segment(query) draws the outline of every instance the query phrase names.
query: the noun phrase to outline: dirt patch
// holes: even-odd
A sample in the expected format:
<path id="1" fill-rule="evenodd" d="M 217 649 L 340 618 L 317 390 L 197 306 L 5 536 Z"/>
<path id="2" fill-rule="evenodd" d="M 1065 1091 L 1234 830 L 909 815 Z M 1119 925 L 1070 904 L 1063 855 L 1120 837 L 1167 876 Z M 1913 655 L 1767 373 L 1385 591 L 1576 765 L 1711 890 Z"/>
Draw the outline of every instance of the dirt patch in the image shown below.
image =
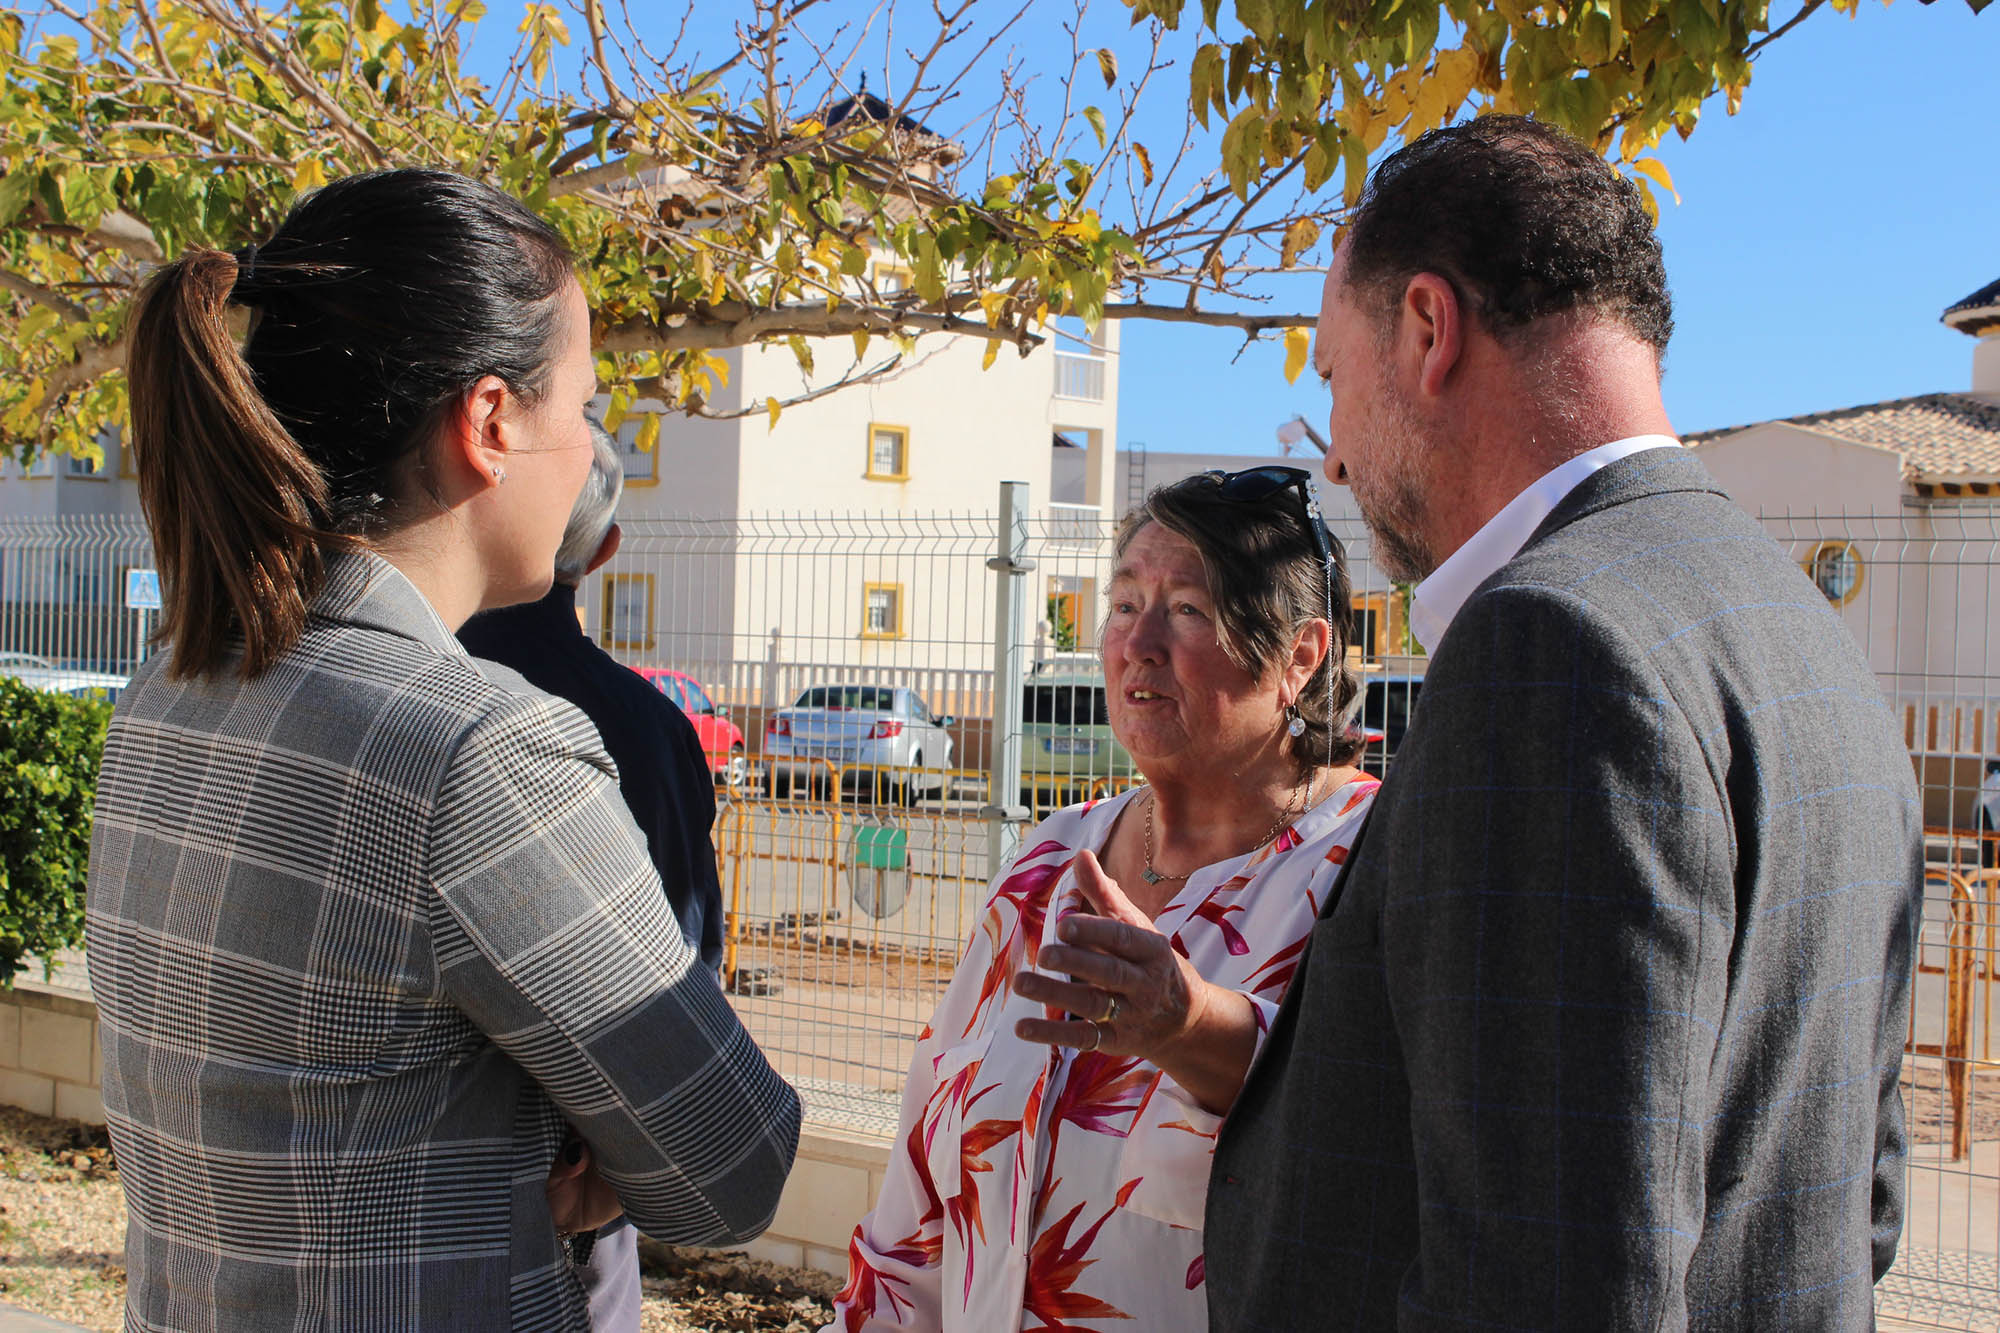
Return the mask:
<path id="1" fill-rule="evenodd" d="M 832 1301 L 842 1282 L 828 1274 L 758 1261 L 740 1253 L 724 1253 L 641 1242 L 641 1258 L 646 1298 L 644 1333 L 721 1333 L 814 1333 L 833 1318 Z"/>
<path id="2" fill-rule="evenodd" d="M 113 1331 L 121 1329 L 125 1275 L 123 1266 L 124 1206 L 108 1141 L 102 1128 L 37 1116 L 12 1107 L 0 1106 L 0 1300 L 93 1329 Z"/>
<path id="3" fill-rule="evenodd" d="M 1913 1143 L 1950 1142 L 1953 1112 L 1945 1081 L 1943 1061 L 1932 1058 L 1905 1058 L 1902 1079 L 1908 1133 Z M 2000 1140 L 2000 1073 L 1967 1071 L 1967 1111 L 1974 1140 Z"/>
<path id="4" fill-rule="evenodd" d="M 103 1128 L 39 1116 L 0 1105 L 0 1301 L 106 1333 L 122 1329 L 125 1281 L 123 1250 L 126 1215 L 112 1151 Z M 831 1299 L 841 1282 L 829 1275 L 756 1261 L 742 1254 L 648 1244 L 642 1254 L 644 1297 L 641 1328 L 646 1333 L 803 1333 L 820 1328 L 832 1318 Z"/>
<path id="5" fill-rule="evenodd" d="M 813 930 L 791 935 L 766 923 L 745 932 L 737 950 L 738 967 L 759 970 L 780 981 L 875 991 L 912 991 L 941 996 L 951 980 L 957 961 L 956 953 L 927 948 L 908 948 L 894 942 L 877 942 L 863 936 Z"/>

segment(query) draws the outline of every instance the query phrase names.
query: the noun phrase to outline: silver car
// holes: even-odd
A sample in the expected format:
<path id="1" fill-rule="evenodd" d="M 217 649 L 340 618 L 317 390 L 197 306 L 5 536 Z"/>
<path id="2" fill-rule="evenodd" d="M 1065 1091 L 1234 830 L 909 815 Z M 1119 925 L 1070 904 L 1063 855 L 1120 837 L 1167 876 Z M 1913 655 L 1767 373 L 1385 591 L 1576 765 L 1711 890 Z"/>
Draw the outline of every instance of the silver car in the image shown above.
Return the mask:
<path id="1" fill-rule="evenodd" d="M 796 784 L 810 791 L 837 775 L 843 786 L 865 796 L 914 803 L 922 794 L 946 795 L 954 748 L 948 729 L 956 719 L 933 714 L 923 699 L 910 689 L 879 684 L 812 685 L 790 705 L 767 718 L 763 738 L 763 761 L 774 796 L 786 797 Z"/>
<path id="2" fill-rule="evenodd" d="M 0 652 L 0 674 L 15 676 L 31 688 L 81 697 L 97 696 L 113 704 L 130 679 L 122 675 L 58 667 L 47 659 L 28 653 Z"/>

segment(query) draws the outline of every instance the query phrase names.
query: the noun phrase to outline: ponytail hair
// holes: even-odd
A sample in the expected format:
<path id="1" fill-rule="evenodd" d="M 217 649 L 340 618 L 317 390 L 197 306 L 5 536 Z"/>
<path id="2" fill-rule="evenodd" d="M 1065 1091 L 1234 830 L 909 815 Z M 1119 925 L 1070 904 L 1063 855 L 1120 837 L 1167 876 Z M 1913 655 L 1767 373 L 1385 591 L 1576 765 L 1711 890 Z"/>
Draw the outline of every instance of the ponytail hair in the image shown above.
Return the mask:
<path id="1" fill-rule="evenodd" d="M 324 579 L 326 556 L 396 526 L 424 486 L 426 449 L 469 390 L 490 375 L 526 404 L 540 397 L 565 333 L 562 296 L 574 279 L 570 251 L 559 233 L 505 192 L 449 171 L 398 168 L 342 178 L 301 200 L 270 239 L 234 254 L 193 249 L 152 276 L 135 310 L 128 371 L 141 500 L 153 533 L 165 604 L 160 636 L 173 650 L 169 673 L 182 678 L 218 674 L 240 648 L 239 674 L 254 678 L 297 643 Z M 250 331 L 240 350 L 229 328 L 229 305 L 249 307 Z"/>
<path id="2" fill-rule="evenodd" d="M 197 248 L 156 272 L 138 300 L 128 370 L 139 489 L 164 587 L 160 637 L 174 646 L 169 674 L 185 678 L 219 671 L 229 650 L 232 629 L 244 639 L 239 670 L 246 679 L 260 673 L 297 641 L 324 574 L 322 545 L 338 540 L 320 528 L 327 510 L 327 486 L 320 472 L 266 404 L 228 326 L 226 311 L 239 266 L 231 254 Z"/>

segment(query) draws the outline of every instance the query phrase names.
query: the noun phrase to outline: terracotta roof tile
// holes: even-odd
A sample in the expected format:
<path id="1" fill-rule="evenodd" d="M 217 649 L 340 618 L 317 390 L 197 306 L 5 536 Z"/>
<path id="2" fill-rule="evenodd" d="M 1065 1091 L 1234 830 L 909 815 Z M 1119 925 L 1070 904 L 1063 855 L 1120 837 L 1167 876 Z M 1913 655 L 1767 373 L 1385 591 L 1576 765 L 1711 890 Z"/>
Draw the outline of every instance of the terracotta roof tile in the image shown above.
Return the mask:
<path id="1" fill-rule="evenodd" d="M 1938 393 L 1787 418 L 1784 422 L 1856 442 L 1893 449 L 1902 454 L 1904 478 L 2000 477 L 2000 402 L 1990 396 Z M 1684 436 L 1684 442 L 1695 447 L 1741 432 L 1751 426 L 1734 426 Z"/>

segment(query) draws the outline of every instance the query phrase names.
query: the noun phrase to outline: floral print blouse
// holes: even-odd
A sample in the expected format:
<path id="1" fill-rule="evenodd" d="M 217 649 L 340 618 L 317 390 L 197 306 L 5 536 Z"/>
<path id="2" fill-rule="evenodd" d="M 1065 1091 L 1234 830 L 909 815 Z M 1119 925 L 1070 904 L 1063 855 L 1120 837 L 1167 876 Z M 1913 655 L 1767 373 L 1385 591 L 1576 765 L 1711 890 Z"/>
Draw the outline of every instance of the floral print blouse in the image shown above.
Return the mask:
<path id="1" fill-rule="evenodd" d="M 1159 1068 L 1140 1058 L 1030 1044 L 1012 1035 L 1016 1019 L 1044 1011 L 1011 991 L 1014 974 L 1033 965 L 1063 915 L 1085 908 L 1071 868 L 1077 850 L 1103 847 L 1119 814 L 1144 789 L 1055 813 L 1025 838 L 1022 852 L 1004 869 L 945 996 L 920 1038 L 905 1088 L 898 1135 L 879 1198 L 850 1241 L 850 1277 L 836 1304 L 835 1330 L 1061 1331 L 1070 1333 L 1206 1328 L 1202 1225 L 1218 1117 L 1204 1109 Z M 1154 923 L 1207 980 L 1245 993 L 1257 1011 L 1260 1047 L 1322 903 L 1380 784 L 1359 776 L 1321 801 L 1265 846 L 1192 874 Z"/>

